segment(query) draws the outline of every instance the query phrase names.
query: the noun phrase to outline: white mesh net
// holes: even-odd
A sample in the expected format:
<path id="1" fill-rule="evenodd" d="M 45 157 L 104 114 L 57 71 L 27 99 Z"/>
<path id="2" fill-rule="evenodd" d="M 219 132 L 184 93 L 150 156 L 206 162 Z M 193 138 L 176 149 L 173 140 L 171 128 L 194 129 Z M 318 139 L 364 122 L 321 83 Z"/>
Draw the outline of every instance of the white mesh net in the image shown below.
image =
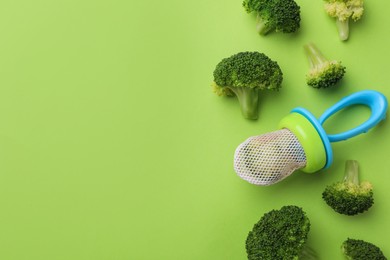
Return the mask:
<path id="1" fill-rule="evenodd" d="M 281 180 L 290 175 L 294 171 L 304 167 L 306 164 L 306 157 L 303 148 L 294 134 L 287 129 L 280 130 L 257 136 L 251 137 L 237 147 L 234 158 L 234 169 L 241 178 L 255 185 L 271 185 Z"/>

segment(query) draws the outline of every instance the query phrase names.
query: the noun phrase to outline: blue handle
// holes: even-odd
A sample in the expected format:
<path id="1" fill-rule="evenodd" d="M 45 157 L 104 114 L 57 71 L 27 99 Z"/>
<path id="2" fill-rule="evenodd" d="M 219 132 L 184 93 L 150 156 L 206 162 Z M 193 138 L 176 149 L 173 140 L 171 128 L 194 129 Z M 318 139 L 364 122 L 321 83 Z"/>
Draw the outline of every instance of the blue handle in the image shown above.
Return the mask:
<path id="1" fill-rule="evenodd" d="M 376 91 L 370 90 L 363 90 L 350 95 L 342 99 L 337 103 L 325 111 L 324 113 L 318 120 L 321 125 L 332 115 L 345 108 L 354 105 L 365 105 L 369 107 L 371 111 L 371 114 L 368 120 L 356 127 L 352 129 L 338 134 L 328 135 L 327 136 L 330 142 L 336 142 L 348 139 L 355 136 L 366 132 L 370 129 L 376 125 L 385 118 L 388 105 L 386 97 L 382 94 Z"/>

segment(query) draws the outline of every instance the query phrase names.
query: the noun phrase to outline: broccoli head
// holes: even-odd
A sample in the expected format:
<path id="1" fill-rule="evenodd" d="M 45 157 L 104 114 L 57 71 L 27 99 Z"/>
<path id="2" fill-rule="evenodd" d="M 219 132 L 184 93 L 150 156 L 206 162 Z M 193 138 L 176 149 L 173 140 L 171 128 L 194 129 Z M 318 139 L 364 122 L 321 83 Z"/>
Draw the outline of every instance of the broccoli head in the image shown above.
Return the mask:
<path id="1" fill-rule="evenodd" d="M 341 62 L 334 60 L 331 61 L 324 57 L 317 47 L 312 43 L 304 45 L 304 48 L 310 64 L 309 72 L 306 77 L 306 81 L 308 85 L 314 88 L 326 88 L 331 87 L 335 85 L 342 79 L 346 71 L 346 67 L 341 64 Z"/>
<path id="2" fill-rule="evenodd" d="M 349 35 L 349 20 L 351 19 L 355 21 L 359 20 L 362 16 L 364 11 L 363 4 L 363 0 L 325 0 L 325 10 L 329 16 L 336 18 L 336 24 L 339 32 L 339 36 L 342 41 L 348 40 Z"/>
<path id="3" fill-rule="evenodd" d="M 322 197 L 327 204 L 338 213 L 348 215 L 355 215 L 359 213 L 362 213 L 367 210 L 372 206 L 374 202 L 373 197 L 373 189 L 371 183 L 366 181 L 359 182 L 358 169 L 358 165 L 357 161 L 353 160 L 347 160 L 345 167 L 345 172 L 343 181 L 337 182 L 331 185 L 327 186 L 323 193 L 322 192 Z"/>
<path id="4" fill-rule="evenodd" d="M 341 248 L 344 255 L 345 256 L 350 260 L 385 260 L 387 259 L 384 255 L 380 248 L 373 244 L 362 240 L 352 239 L 348 238 L 347 240 L 343 242 Z"/>
<path id="5" fill-rule="evenodd" d="M 248 13 L 255 12 L 257 16 L 257 30 L 261 35 L 265 35 L 272 31 L 287 33 L 291 33 L 295 32 L 299 29 L 300 25 L 300 8 L 297 3 L 293 0 L 244 0 L 243 5 Z"/>
<path id="6" fill-rule="evenodd" d="M 272 210 L 264 214 L 249 233 L 246 240 L 246 249 L 249 260 L 271 259 L 273 260 L 296 259 L 317 259 L 317 258 L 313 250 L 308 247 L 306 243 L 310 227 L 310 222 L 304 211 L 300 207 L 292 205 L 284 206 L 279 210 Z"/>
<path id="7" fill-rule="evenodd" d="M 240 104 L 242 113 L 245 118 L 252 119 L 258 119 L 258 106 L 259 92 L 263 90 L 280 90 L 283 78 L 283 74 L 278 64 L 262 53 L 256 52 L 241 52 L 222 60 L 216 67 L 214 71 L 214 81 L 212 85 L 216 94 L 222 96 L 237 96 Z"/>

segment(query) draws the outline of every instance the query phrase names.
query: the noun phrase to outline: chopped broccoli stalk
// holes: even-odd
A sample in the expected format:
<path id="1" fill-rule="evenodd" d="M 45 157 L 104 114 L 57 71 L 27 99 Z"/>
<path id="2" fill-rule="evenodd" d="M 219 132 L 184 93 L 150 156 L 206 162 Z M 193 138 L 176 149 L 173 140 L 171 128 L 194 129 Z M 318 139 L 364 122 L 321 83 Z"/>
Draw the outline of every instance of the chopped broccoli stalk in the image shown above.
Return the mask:
<path id="1" fill-rule="evenodd" d="M 258 119 L 258 109 L 259 93 L 263 90 L 280 90 L 283 77 L 282 72 L 276 61 L 271 60 L 269 57 L 262 53 L 256 52 L 241 52 L 222 60 L 216 67 L 214 71 L 214 81 L 212 85 L 215 93 L 220 96 L 237 96 L 241 107 L 242 115 L 248 119 Z"/>
<path id="2" fill-rule="evenodd" d="M 272 30 L 276 30 L 275 29 L 272 25 L 271 26 L 268 20 L 266 20 L 258 13 L 256 17 L 256 31 L 261 35 L 265 35 L 272 31 Z"/>
<path id="3" fill-rule="evenodd" d="M 306 244 L 305 244 L 302 249 L 297 259 L 302 260 L 314 260 L 319 259 L 317 254 L 311 247 Z"/>
<path id="4" fill-rule="evenodd" d="M 350 183 L 356 186 L 360 185 L 359 184 L 359 177 L 358 172 L 359 174 L 358 162 L 354 160 L 348 160 L 346 161 L 344 177 L 344 182 Z"/>
<path id="5" fill-rule="evenodd" d="M 323 0 L 326 2 L 324 8 L 328 15 L 332 17 L 336 18 L 336 23 L 338 30 L 340 39 L 343 41 L 347 40 L 349 37 L 349 20 L 351 19 L 355 21 L 359 20 L 362 16 L 364 11 L 363 0 Z"/>
<path id="6" fill-rule="evenodd" d="M 300 25 L 300 8 L 298 4 L 293 0 L 244 0 L 243 5 L 248 13 L 255 12 L 257 15 L 257 25 L 256 27 L 259 34 L 265 35 L 273 31 L 287 33 L 291 33 L 295 32 L 299 29 Z"/>
<path id="7" fill-rule="evenodd" d="M 337 182 L 331 185 L 327 186 L 323 193 L 322 192 L 322 197 L 324 200 L 332 209 L 341 214 L 348 215 L 350 216 L 365 212 L 372 206 L 374 202 L 373 197 L 373 191 L 371 183 L 366 181 L 359 182 L 358 169 L 358 165 L 357 161 L 353 160 L 347 160 L 346 162 L 344 178 L 343 181 Z"/>
<path id="8" fill-rule="evenodd" d="M 343 242 L 341 247 L 342 251 L 343 254 L 350 260 L 365 260 L 369 259 L 376 260 L 385 260 L 387 259 L 384 255 L 380 248 L 373 244 L 365 241 L 364 240 L 352 239 L 348 238 L 347 240 Z"/>
<path id="9" fill-rule="evenodd" d="M 328 88 L 334 86 L 342 79 L 344 75 L 346 70 L 345 66 L 341 65 L 341 62 L 334 60 L 331 61 L 324 57 L 324 56 L 316 46 L 315 44 L 311 43 L 304 46 L 306 55 L 309 61 L 310 67 L 309 72 L 306 76 L 306 81 L 308 85 L 314 88 Z"/>
<path id="10" fill-rule="evenodd" d="M 292 205 L 282 207 L 280 210 L 272 210 L 264 214 L 249 233 L 246 240 L 246 249 L 249 260 L 272 259 L 318 259 L 315 253 L 306 243 L 310 227 L 310 222 L 304 211 L 300 207 Z"/>
<path id="11" fill-rule="evenodd" d="M 242 113 L 245 118 L 252 119 L 256 119 L 258 116 L 258 109 L 259 91 L 258 89 L 246 88 L 231 88 L 231 89 L 235 94 L 238 98 L 242 108 Z"/>
<path id="12" fill-rule="evenodd" d="M 336 21 L 336 25 L 339 33 L 339 38 L 343 41 L 347 40 L 349 36 L 349 20 L 341 20 L 337 19 Z"/>

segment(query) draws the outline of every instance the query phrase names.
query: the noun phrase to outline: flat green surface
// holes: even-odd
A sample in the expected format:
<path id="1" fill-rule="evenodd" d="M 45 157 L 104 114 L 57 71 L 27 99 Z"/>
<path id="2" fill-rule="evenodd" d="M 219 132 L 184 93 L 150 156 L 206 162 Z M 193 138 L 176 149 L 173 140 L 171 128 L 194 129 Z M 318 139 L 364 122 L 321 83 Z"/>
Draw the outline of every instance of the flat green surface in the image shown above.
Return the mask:
<path id="1" fill-rule="evenodd" d="M 380 246 L 386 256 L 390 256 L 389 238 L 390 228 L 389 158 L 390 144 L 389 123 L 385 122 L 367 134 L 333 145 L 335 160 L 330 169 L 311 175 L 298 172 L 276 185 L 268 187 L 253 186 L 238 178 L 233 170 L 233 153 L 237 145 L 248 137 L 275 130 L 281 118 L 296 106 L 305 107 L 317 116 L 345 95 L 364 89 L 376 89 L 390 97 L 388 63 L 390 40 L 388 33 L 390 3 L 384 0 L 367 1 L 364 18 L 351 26 L 350 41 L 339 42 L 334 21 L 325 14 L 320 0 L 300 0 L 302 19 L 301 30 L 295 35 L 272 34 L 261 38 L 255 31 L 255 18 L 245 13 L 240 1 L 206 0 L 191 1 L 79 0 L 1 0 L 0 8 L 0 259 L 11 260 L 145 259 L 189 260 L 246 259 L 245 238 L 255 222 L 267 211 L 289 204 L 302 206 L 311 220 L 310 245 L 317 250 L 322 259 L 342 259 L 339 248 L 342 241 L 348 237 L 364 239 Z M 218 97 L 211 92 L 212 73 L 218 61 L 240 51 L 261 51 L 278 62 L 284 73 L 283 89 L 279 92 L 264 94 L 261 99 L 259 120 L 251 121 L 242 119 L 237 100 Z M 346 158 L 360 161 L 361 177 L 372 181 L 375 191 L 375 204 L 369 212 L 355 217 L 342 216 L 335 213 L 321 200 L 321 193 L 326 185 L 341 178 Z M 314 90 L 305 85 L 305 75 L 309 67 L 301 46 L 313 41 L 327 57 L 341 60 L 348 69 L 345 78 L 336 89 Z M 368 110 L 358 107 L 342 113 L 326 124 L 330 132 L 336 132 L 358 124 L 368 117 Z"/>

